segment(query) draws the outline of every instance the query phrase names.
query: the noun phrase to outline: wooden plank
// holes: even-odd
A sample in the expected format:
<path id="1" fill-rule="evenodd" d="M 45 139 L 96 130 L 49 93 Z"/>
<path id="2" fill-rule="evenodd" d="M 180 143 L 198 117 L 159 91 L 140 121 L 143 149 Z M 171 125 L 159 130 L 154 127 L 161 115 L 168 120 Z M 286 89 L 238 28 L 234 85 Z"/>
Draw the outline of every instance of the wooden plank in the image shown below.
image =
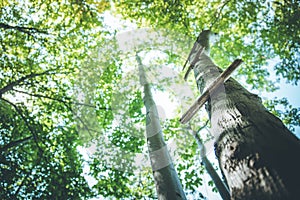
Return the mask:
<path id="1" fill-rule="evenodd" d="M 199 58 L 204 51 L 205 49 L 206 48 L 201 46 L 194 58 L 191 62 L 191 63 L 184 77 L 185 82 L 186 81 L 189 74 L 192 69 L 193 69 L 196 62 L 200 60 L 196 58 Z"/>
<path id="2" fill-rule="evenodd" d="M 231 74 L 243 61 L 240 59 L 236 59 L 227 69 L 220 74 L 217 78 L 208 88 L 194 103 L 182 117 L 181 116 L 180 122 L 183 124 L 187 123 L 197 112 L 205 103 L 209 98 L 212 93 L 229 78 Z"/>
<path id="3" fill-rule="evenodd" d="M 197 42 L 198 44 L 198 40 L 200 35 L 199 35 L 193 45 L 192 49 L 189 54 L 187 59 L 186 60 L 184 65 L 182 71 L 184 70 L 186 66 L 193 51 L 195 51 L 196 45 Z"/>

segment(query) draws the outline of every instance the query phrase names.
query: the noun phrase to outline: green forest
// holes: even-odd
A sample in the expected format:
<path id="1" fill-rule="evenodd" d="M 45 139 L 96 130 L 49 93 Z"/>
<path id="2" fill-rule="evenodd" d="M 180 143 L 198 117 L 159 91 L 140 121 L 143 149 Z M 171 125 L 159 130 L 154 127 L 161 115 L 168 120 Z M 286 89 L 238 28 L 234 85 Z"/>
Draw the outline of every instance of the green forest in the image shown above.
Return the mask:
<path id="1" fill-rule="evenodd" d="M 0 199 L 85 199 L 89 200 L 104 199 L 157 199 L 161 200 L 194 199 L 216 200 L 221 199 L 247 200 L 260 199 L 300 199 L 300 165 L 300 87 L 300 2 L 295 0 L 200 0 L 196 1 L 182 0 L 61 0 L 0 0 Z M 237 68 L 233 72 L 227 73 L 232 67 Z"/>

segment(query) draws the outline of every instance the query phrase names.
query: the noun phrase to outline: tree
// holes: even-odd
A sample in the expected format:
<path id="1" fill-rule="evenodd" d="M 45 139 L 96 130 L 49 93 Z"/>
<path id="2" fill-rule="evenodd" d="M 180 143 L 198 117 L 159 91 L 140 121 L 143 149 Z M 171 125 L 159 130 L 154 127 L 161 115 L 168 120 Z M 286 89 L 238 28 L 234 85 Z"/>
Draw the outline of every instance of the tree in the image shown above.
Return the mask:
<path id="1" fill-rule="evenodd" d="M 152 169 L 157 192 L 158 199 L 186 199 L 185 194 L 183 190 L 177 174 L 175 170 L 170 156 L 166 145 L 163 138 L 162 131 L 156 106 L 152 96 L 151 91 L 150 85 L 147 80 L 145 72 L 140 57 L 136 54 L 137 63 L 138 61 L 140 82 L 144 89 L 144 103 L 146 107 L 147 116 L 146 117 L 146 130 L 147 142 Z"/>
<path id="2" fill-rule="evenodd" d="M 263 91 L 276 91 L 275 87 L 280 75 L 287 80 L 296 84 L 299 80 L 295 71 L 299 67 L 296 56 L 299 49 L 299 31 L 297 27 L 298 21 L 294 20 L 299 14 L 299 3 L 294 1 L 256 1 L 252 2 L 244 1 L 227 1 L 223 2 L 213 1 L 201 1 L 196 3 L 189 1 L 129 1 L 116 2 L 116 4 L 123 16 L 129 19 L 137 20 L 140 26 L 145 26 L 174 29 L 179 32 L 195 36 L 202 29 L 209 28 L 214 31 L 223 33 L 221 39 L 214 47 L 211 55 L 219 66 L 223 67 L 227 65 L 228 61 L 240 56 L 245 63 L 238 71 L 238 77 L 244 77 L 251 88 Z M 232 93 L 231 98 L 237 98 L 240 89 L 244 103 L 232 103 L 226 107 L 231 109 L 234 105 L 239 107 L 243 120 L 250 120 L 251 124 L 256 123 L 265 129 L 264 133 L 254 131 L 251 126 L 241 127 L 254 134 L 245 135 L 249 138 L 247 142 L 255 139 L 259 140 L 260 152 L 264 151 L 262 160 L 258 159 L 264 164 L 263 158 L 270 161 L 267 165 L 273 165 L 282 176 L 293 199 L 298 195 L 295 186 L 300 173 L 297 173 L 298 161 L 289 158 L 289 152 L 295 159 L 299 151 L 298 142 L 276 117 L 270 115 L 260 103 L 260 98 L 246 91 L 231 78 L 225 85 L 226 93 Z M 271 103 L 272 112 L 281 116 L 286 125 L 293 123 L 299 125 L 298 113 L 300 109 L 288 107 L 286 100 L 276 100 Z M 271 58 L 281 57 L 281 62 L 276 67 L 277 80 L 266 80 L 272 69 L 267 65 Z M 268 126 L 270 120 L 280 128 L 275 129 L 278 133 L 280 129 L 287 134 L 274 133 L 274 143 L 270 144 L 273 138 L 274 127 Z M 274 111 L 274 104 L 282 103 L 288 109 L 283 112 Z M 274 149 L 274 154 L 281 155 L 282 160 L 274 158 L 270 152 L 266 152 L 266 149 Z M 217 149 L 218 157 L 224 159 L 220 153 L 220 149 L 224 151 L 223 147 L 230 147 L 225 145 Z M 251 145 L 246 142 L 246 150 L 251 151 Z M 219 138 L 220 144 L 226 140 L 225 136 Z M 236 158 L 234 163 L 239 163 L 244 159 Z M 264 114 L 258 116 L 254 113 L 258 110 Z M 295 152 L 287 149 L 290 143 Z M 290 168 L 282 163 L 289 162 Z M 227 141 L 231 142 L 232 134 Z M 231 151 L 237 151 L 234 146 Z M 235 190 L 231 194 L 238 194 Z M 215 123 L 212 127 L 218 127 Z M 244 129 L 238 130 L 232 129 L 237 132 Z M 237 139 L 233 134 L 233 140 Z M 217 69 L 216 75 L 220 73 Z M 226 166 L 223 159 L 222 164 Z M 229 178 L 233 176 L 226 174 Z M 244 151 L 238 148 L 241 153 Z M 289 35 L 290 30 L 294 30 Z M 283 49 L 281 44 L 285 44 Z M 254 155 L 253 160 L 257 159 Z M 214 76 L 211 81 L 215 80 Z M 287 37 L 279 37 L 285 35 Z"/>
<path id="3" fill-rule="evenodd" d="M 26 198 L 52 198 L 61 197 L 68 198 L 72 197 L 77 198 L 90 197 L 92 195 L 83 177 L 81 177 L 82 170 L 81 165 L 82 160 L 74 148 L 79 141 L 76 138 L 76 131 L 74 126 L 67 124 L 63 127 L 48 127 L 35 117 L 31 116 L 29 111 L 20 105 L 16 105 L 5 99 L 1 99 L 0 110 L 1 108 L 1 141 L 5 144 L 1 146 L 0 160 L 1 166 L 1 190 L 0 195 L 2 199 L 11 198 L 19 199 Z M 77 178 L 76 182 L 73 178 Z"/>
<path id="4" fill-rule="evenodd" d="M 47 199 L 69 199 L 90 198 L 94 195 L 83 176 L 83 159 L 76 149 L 81 143 L 78 132 L 73 111 L 74 105 L 84 105 L 71 96 L 73 91 L 72 85 L 78 69 L 88 54 L 87 49 L 92 48 L 91 38 L 95 39 L 96 34 L 92 33 L 91 28 L 102 24 L 96 16 L 95 4 L 82 2 L 71 2 L 72 6 L 56 1 L 30 1 L 23 2 L 6 0 L 0 2 L 0 44 L 1 48 L 0 63 L 1 78 L 0 83 L 0 107 L 1 111 L 0 130 L 0 177 L 1 181 L 0 188 L 0 199 L 30 199 L 34 198 Z M 86 44 L 80 45 L 83 40 Z"/>
<path id="5" fill-rule="evenodd" d="M 132 52 L 127 54 L 116 48 L 103 56 L 95 66 L 101 66 L 103 61 L 107 61 L 119 63 L 118 76 L 108 80 L 100 77 L 96 78 L 84 79 L 91 84 L 97 85 L 85 90 L 85 94 L 96 92 L 100 95 L 105 96 L 110 96 L 109 101 L 105 102 L 99 101 L 101 107 L 107 104 L 111 107 L 113 116 L 112 121 L 106 125 L 106 128 L 100 131 L 100 135 L 93 140 L 97 148 L 92 149 L 93 153 L 91 165 L 92 175 L 98 182 L 93 186 L 99 193 L 107 198 L 126 198 L 130 197 L 137 198 L 157 198 L 155 191 L 155 185 L 152 179 L 151 166 L 147 161 L 149 161 L 146 143 L 144 135 L 145 130 L 145 117 L 141 110 L 144 106 L 136 70 L 131 67 L 136 65 L 136 60 L 133 61 Z M 203 197 L 197 189 L 203 182 L 200 176 L 203 171 L 203 166 L 193 166 L 194 162 L 193 158 L 196 145 L 191 149 L 186 148 L 192 146 L 184 136 L 176 142 L 181 150 L 176 149 L 179 155 L 184 154 L 181 158 L 185 160 L 185 163 L 179 162 L 175 164 L 176 170 L 180 169 L 180 178 L 184 183 L 186 194 L 194 197 L 198 199 Z M 162 60 L 156 59 L 152 59 L 151 65 L 147 65 L 147 72 L 148 78 L 152 76 L 157 83 L 150 84 L 154 90 L 162 90 L 167 87 L 169 83 L 173 83 L 179 80 L 179 77 L 174 78 L 166 77 L 163 79 L 156 80 L 162 69 L 166 69 L 166 65 L 170 62 L 168 57 Z M 144 38 L 134 38 L 134 42 L 127 38 L 122 41 L 123 43 L 133 45 L 133 48 L 124 48 L 122 49 L 151 48 L 158 52 L 162 46 L 168 46 L 170 49 L 169 36 L 159 41 L 163 41 L 164 45 L 149 44 L 148 41 L 155 40 L 155 36 L 151 35 L 153 33 L 150 29 Z M 176 131 L 170 130 L 167 123 L 162 120 L 159 122 L 164 126 L 163 133 L 169 136 L 165 138 L 167 143 L 176 136 Z M 105 64 L 107 68 L 104 72 L 114 70 L 116 68 L 112 65 Z M 140 163 L 135 163 L 136 158 L 141 156 L 146 158 Z M 138 29 L 130 34 L 144 33 L 145 29 Z M 115 47 L 113 39 L 107 47 Z M 90 66 L 87 65 L 87 71 L 90 71 Z M 154 54 L 150 51 L 144 54 Z M 176 128 L 179 124 L 177 119 Z M 132 70 L 128 72 L 128 67 Z M 98 71 L 94 67 L 93 70 Z M 139 44 L 132 44 L 135 42 Z M 173 71 L 169 69 L 168 72 Z M 101 51 L 102 54 L 104 48 Z"/>
<path id="6" fill-rule="evenodd" d="M 259 97 L 249 92 L 233 79 L 229 79 L 219 90 L 210 94 L 210 99 L 208 103 L 208 111 L 213 130 L 217 138 L 215 145 L 216 151 L 220 166 L 225 176 L 231 192 L 232 199 L 297 199 L 300 194 L 296 184 L 299 182 L 300 174 L 298 170 L 300 166 L 300 161 L 296 159 L 300 152 L 300 142 L 283 124 L 279 119 L 267 111 L 262 104 Z M 209 56 L 209 41 L 212 31 L 202 31 L 198 38 L 196 46 L 188 61 L 196 63 L 194 67 L 194 71 L 197 84 L 201 92 L 216 79 L 220 72 L 220 68 L 215 65 Z M 197 58 L 198 52 L 201 46 L 207 50 Z"/>
<path id="7" fill-rule="evenodd" d="M 212 50 L 211 55 L 219 66 L 226 66 L 228 61 L 238 57 L 244 60 L 244 66 L 238 69 L 238 77 L 246 82 L 243 85 L 255 90 L 273 92 L 277 90 L 279 78 L 294 84 L 298 84 L 299 65 L 297 59 L 299 52 L 299 29 L 298 20 L 294 20 L 299 16 L 299 2 L 286 0 L 282 1 L 201 1 L 194 2 L 190 1 L 133 1 L 124 0 L 115 2 L 118 12 L 128 19 L 134 20 L 142 27 L 163 28 L 169 30 L 174 30 L 187 36 L 195 38 L 201 30 L 208 29 L 221 34 L 220 40 Z M 269 77 L 273 70 L 268 63 L 277 62 L 275 68 L 276 78 L 269 79 Z M 280 102 L 285 102 L 279 100 L 272 103 L 276 103 L 276 109 L 272 109 L 273 113 L 285 112 L 279 106 Z M 296 126 L 300 126 L 300 122 L 296 117 L 299 112 L 299 108 L 294 108 L 294 119 Z M 178 57 L 184 59 L 183 54 L 177 54 L 174 52 Z M 282 110 L 279 112 L 275 112 L 275 110 Z M 180 61 L 184 63 L 185 59 Z"/>
<path id="8" fill-rule="evenodd" d="M 138 90 L 132 90 L 118 85 L 125 82 L 126 67 L 134 65 L 124 52 L 119 52 L 116 44 L 109 42 L 120 29 L 112 29 L 111 22 L 107 22 L 107 12 L 102 13 L 112 6 L 113 13 L 119 13 L 141 26 L 164 28 L 168 36 L 162 39 L 172 48 L 159 50 L 167 58 L 154 64 L 164 66 L 169 65 L 178 72 L 192 44 L 192 39 L 202 28 L 209 27 L 218 32 L 224 32 L 221 40 L 211 53 L 215 60 L 221 67 L 234 57 L 242 57 L 246 62 L 245 67 L 239 69 L 238 76 L 246 77 L 249 85 L 255 89 L 272 91 L 276 90 L 275 80 L 270 81 L 265 78 L 268 74 L 267 68 L 261 68 L 270 58 L 280 57 L 282 64 L 276 66 L 276 74 L 297 85 L 299 78 L 297 56 L 299 52 L 299 45 L 298 14 L 298 3 L 291 1 L 221 1 L 157 1 L 118 1 L 114 4 L 105 0 L 29 1 L 2 0 L 0 4 L 0 149 L 0 199 L 29 199 L 33 198 L 48 199 L 87 199 L 94 196 L 116 199 L 137 198 L 156 198 L 154 184 L 151 174 L 151 166 L 146 164 L 147 151 L 142 128 L 145 122 L 142 111 L 143 104 L 142 93 Z M 204 168 L 195 156 L 198 152 L 193 138 L 180 131 L 178 116 L 162 123 L 166 143 L 174 140 L 176 144 L 176 151 L 172 152 L 179 161 L 174 164 L 187 196 L 192 194 L 195 199 L 203 198 L 198 188 L 203 184 Z M 285 99 L 265 103 L 288 124 L 290 129 L 299 125 L 299 109 L 292 108 Z M 96 153 L 92 155 L 90 160 L 83 159 L 78 150 L 83 146 L 91 148 L 95 146 Z M 170 85 L 151 84 L 153 90 L 166 91 Z M 86 169 L 90 167 L 89 178 L 94 178 L 93 186 L 83 175 Z M 193 120 L 192 127 L 198 127 L 205 119 Z M 141 165 L 135 165 L 136 154 L 143 157 Z M 146 49 L 159 49 L 156 44 L 149 42 Z M 286 111 L 278 111 L 278 104 L 283 104 Z M 166 83 L 179 82 L 178 79 L 167 79 Z"/>

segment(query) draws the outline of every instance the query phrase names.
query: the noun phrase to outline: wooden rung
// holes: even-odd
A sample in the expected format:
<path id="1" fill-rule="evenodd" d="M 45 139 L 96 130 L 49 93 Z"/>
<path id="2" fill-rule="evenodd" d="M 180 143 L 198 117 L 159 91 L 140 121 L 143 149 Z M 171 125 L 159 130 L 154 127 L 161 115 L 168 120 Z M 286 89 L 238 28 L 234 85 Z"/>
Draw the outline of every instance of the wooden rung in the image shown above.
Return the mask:
<path id="1" fill-rule="evenodd" d="M 210 94 L 211 94 L 230 77 L 231 73 L 243 62 L 241 59 L 236 59 L 227 69 L 220 74 L 217 78 L 208 88 L 194 103 L 182 117 L 181 116 L 180 122 L 183 124 L 187 123 L 197 112 L 205 103 L 209 98 Z"/>
<path id="2" fill-rule="evenodd" d="M 191 51 L 190 52 L 187 59 L 186 60 L 184 65 L 182 71 L 184 70 L 186 66 L 193 51 L 195 51 L 196 45 L 197 41 L 198 43 L 198 37 L 196 41 L 195 41 Z"/>
<path id="3" fill-rule="evenodd" d="M 186 81 L 189 74 L 192 69 L 193 69 L 196 62 L 200 60 L 196 58 L 199 58 L 204 51 L 205 49 L 205 47 L 200 47 L 200 48 L 194 58 L 191 62 L 189 67 L 184 77 L 185 82 Z M 190 58 L 189 56 L 188 60 Z"/>

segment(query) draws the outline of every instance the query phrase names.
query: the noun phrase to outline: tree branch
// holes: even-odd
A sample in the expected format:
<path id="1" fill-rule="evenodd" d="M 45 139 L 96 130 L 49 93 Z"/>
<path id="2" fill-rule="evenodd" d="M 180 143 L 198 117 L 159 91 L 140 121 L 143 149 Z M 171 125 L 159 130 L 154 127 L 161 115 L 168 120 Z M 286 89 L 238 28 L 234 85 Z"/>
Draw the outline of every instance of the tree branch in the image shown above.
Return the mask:
<path id="1" fill-rule="evenodd" d="M 96 108 L 96 106 L 94 105 L 82 103 L 79 102 L 67 101 L 60 99 L 44 95 L 38 94 L 34 94 L 27 92 L 19 90 L 13 89 L 12 90 L 16 92 L 25 94 L 31 96 L 39 98 L 44 98 L 49 99 L 60 102 L 66 104 L 73 104 L 83 106 L 94 108 Z M 107 110 L 111 110 L 111 108 L 107 108 L 101 107 L 98 109 Z"/>
<path id="2" fill-rule="evenodd" d="M 21 110 L 13 103 L 5 99 L 0 97 L 0 99 L 6 102 L 12 106 L 14 107 L 14 108 L 20 116 L 24 122 L 26 126 L 32 135 L 35 142 L 39 150 L 39 151 L 43 153 L 44 152 L 41 147 L 40 147 L 38 143 L 38 139 L 37 135 L 28 122 L 28 121 L 24 115 L 23 114 Z"/>
<path id="3" fill-rule="evenodd" d="M 193 131 L 189 122 L 189 127 L 192 131 L 197 143 L 200 150 L 200 156 L 205 168 L 215 184 L 223 200 L 228 200 L 230 199 L 230 194 L 229 190 L 227 186 L 221 179 L 214 168 L 210 161 L 208 159 L 206 155 L 206 148 L 203 143 L 200 137 L 199 136 L 200 131 L 207 127 L 209 120 L 207 120 L 204 125 L 199 128 L 198 131 Z"/>
<path id="4" fill-rule="evenodd" d="M 48 72 L 54 71 L 57 69 L 53 70 L 55 69 L 49 69 L 51 70 L 47 70 L 41 73 L 32 73 L 21 78 L 17 80 L 10 83 L 4 87 L 0 89 L 0 97 L 6 92 L 13 89 L 13 87 L 18 85 L 28 79 L 31 79 L 35 77 L 40 76 L 47 74 L 51 74 Z"/>
<path id="5" fill-rule="evenodd" d="M 0 148 L 0 151 L 5 151 L 12 147 L 13 147 L 28 141 L 33 138 L 31 137 L 33 136 L 28 136 L 28 137 L 21 139 L 10 142 L 9 144 L 3 145 L 4 146 Z"/>
<path id="6" fill-rule="evenodd" d="M 210 27 L 209 30 L 213 29 L 212 28 L 219 19 L 220 19 L 221 15 L 222 12 L 224 8 L 230 1 L 231 0 L 226 0 L 223 4 L 219 9 L 219 11 L 217 10 L 214 15 L 215 17 L 214 21 L 212 22 Z"/>
<path id="7" fill-rule="evenodd" d="M 48 35 L 50 34 L 45 31 L 40 30 L 32 27 L 27 27 L 15 26 L 7 25 L 9 24 L 0 23 L 0 28 L 6 29 L 10 29 L 17 30 L 17 31 L 25 33 L 32 36 L 32 34 L 38 33 L 42 34 L 46 34 Z"/>
<path id="8" fill-rule="evenodd" d="M 185 75 L 184 76 L 184 80 L 187 81 L 187 78 L 190 72 L 194 67 L 196 63 L 196 62 L 200 61 L 196 58 L 199 58 L 204 51 L 205 49 L 205 47 L 202 47 L 201 45 L 201 47 L 196 54 L 193 60 L 194 61 L 191 61 L 190 65 Z M 194 46 L 190 54 L 194 51 L 194 47 L 196 46 Z M 190 57 L 190 55 L 188 58 L 189 61 Z M 185 69 L 185 66 L 184 67 Z"/>
<path id="9" fill-rule="evenodd" d="M 14 86 L 16 86 L 28 79 L 31 79 L 35 77 L 40 76 L 47 74 L 51 74 L 49 73 L 52 72 L 58 69 L 50 69 L 48 70 L 47 70 L 41 73 L 32 73 L 21 78 L 17 80 L 10 83 L 1 89 L 0 90 L 0 97 L 5 93 L 8 91 L 12 90 Z"/>
<path id="10" fill-rule="evenodd" d="M 40 163 L 41 157 L 38 157 L 38 159 L 36 163 L 31 167 L 30 171 L 26 173 L 25 171 L 26 174 L 23 178 L 20 185 L 19 186 L 16 191 L 14 195 L 14 197 L 17 197 L 20 191 L 23 186 L 25 181 L 29 176 L 32 172 L 33 170 L 37 165 L 37 163 Z"/>
<path id="11" fill-rule="evenodd" d="M 70 106 L 66 105 L 68 109 L 69 109 L 71 113 L 73 113 L 76 118 L 82 123 L 83 127 L 87 130 L 88 134 L 92 137 L 92 135 L 90 131 L 92 129 L 88 128 L 88 127 L 82 118 L 76 115 L 72 108 Z M 94 131 L 93 129 L 92 131 Z M 95 132 L 97 132 L 96 130 Z"/>

